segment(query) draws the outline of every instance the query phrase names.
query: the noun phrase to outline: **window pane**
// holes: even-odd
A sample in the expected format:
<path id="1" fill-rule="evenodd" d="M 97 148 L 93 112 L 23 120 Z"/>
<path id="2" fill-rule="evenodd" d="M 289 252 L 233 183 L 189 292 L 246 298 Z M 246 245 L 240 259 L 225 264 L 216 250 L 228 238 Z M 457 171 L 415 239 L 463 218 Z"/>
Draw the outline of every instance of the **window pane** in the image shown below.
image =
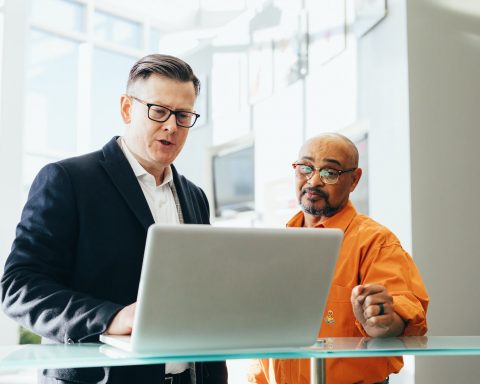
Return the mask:
<path id="1" fill-rule="evenodd" d="M 141 27 L 140 23 L 135 22 L 125 19 L 100 11 L 95 11 L 94 24 L 95 36 L 100 39 L 109 42 L 132 48 L 141 49 Z"/>
<path id="2" fill-rule="evenodd" d="M 42 23 L 54 28 L 71 31 L 81 32 L 85 32 L 85 25 L 86 9 L 85 5 L 72 0 L 31 0 L 31 17 L 32 21 Z"/>
<path id="3" fill-rule="evenodd" d="M 149 42 L 150 50 L 152 53 L 156 53 L 160 52 L 160 48 L 159 45 L 161 37 L 162 36 L 160 31 L 159 30 L 155 28 L 151 28 L 150 31 L 150 38 Z"/>
<path id="4" fill-rule="evenodd" d="M 30 53 L 27 71 L 26 128 L 25 144 L 27 151 L 49 153 L 61 153 L 70 154 L 76 151 L 77 104 L 78 44 L 72 41 L 41 32 L 32 30 L 30 34 Z"/>
<path id="5" fill-rule="evenodd" d="M 123 124 L 120 113 L 120 97 L 125 91 L 129 72 L 136 59 L 101 49 L 97 48 L 93 52 L 93 64 L 92 95 L 91 105 L 92 117 L 92 130 L 91 134 L 93 150 L 103 146 L 110 139 L 114 136 L 123 134 Z"/>

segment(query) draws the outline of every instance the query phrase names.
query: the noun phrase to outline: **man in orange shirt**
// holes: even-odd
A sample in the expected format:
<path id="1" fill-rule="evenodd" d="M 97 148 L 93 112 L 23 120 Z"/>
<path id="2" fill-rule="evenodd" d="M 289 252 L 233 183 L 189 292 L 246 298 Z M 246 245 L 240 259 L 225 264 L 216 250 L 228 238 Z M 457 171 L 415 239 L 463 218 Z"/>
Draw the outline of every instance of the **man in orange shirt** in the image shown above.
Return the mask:
<path id="1" fill-rule="evenodd" d="M 358 150 L 347 137 L 337 134 L 323 134 L 307 141 L 301 148 L 298 161 L 293 164 L 296 177 L 296 190 L 301 209 L 288 223 L 289 227 L 341 228 L 344 232 L 344 238 L 339 255 L 322 321 L 319 337 L 389 337 L 409 335 L 423 335 L 427 332 L 426 314 L 429 298 L 419 273 L 411 257 L 402 247 L 395 235 L 385 227 L 364 215 L 358 214 L 349 199 L 349 194 L 355 190 L 363 171 L 358 167 Z M 350 358 L 326 359 L 326 375 L 328 384 L 377 383 L 388 383 L 388 376 L 399 371 L 403 366 L 402 357 L 375 357 L 371 358 Z M 254 376 L 257 383 L 305 384 L 310 382 L 310 366 L 308 360 L 274 360 L 272 370 L 268 365 L 268 360 L 262 360 L 260 372 Z M 275 381 L 269 376 L 269 371 L 274 371 Z"/>

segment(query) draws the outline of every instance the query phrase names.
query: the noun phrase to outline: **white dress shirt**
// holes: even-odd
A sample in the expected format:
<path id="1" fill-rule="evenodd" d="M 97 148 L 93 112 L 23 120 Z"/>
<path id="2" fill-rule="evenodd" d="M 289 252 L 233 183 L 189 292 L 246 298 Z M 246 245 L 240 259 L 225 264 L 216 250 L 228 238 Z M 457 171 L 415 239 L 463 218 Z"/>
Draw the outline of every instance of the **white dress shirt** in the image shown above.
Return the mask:
<path id="1" fill-rule="evenodd" d="M 155 177 L 147 172 L 129 150 L 122 137 L 118 141 L 122 150 L 131 166 L 143 192 L 155 222 L 165 224 L 180 224 L 180 221 L 173 193 L 170 187 L 170 183 L 174 181 L 171 167 L 166 168 L 163 180 L 157 187 Z M 166 373 L 175 374 L 185 371 L 190 366 L 185 362 L 174 362 L 166 364 Z"/>

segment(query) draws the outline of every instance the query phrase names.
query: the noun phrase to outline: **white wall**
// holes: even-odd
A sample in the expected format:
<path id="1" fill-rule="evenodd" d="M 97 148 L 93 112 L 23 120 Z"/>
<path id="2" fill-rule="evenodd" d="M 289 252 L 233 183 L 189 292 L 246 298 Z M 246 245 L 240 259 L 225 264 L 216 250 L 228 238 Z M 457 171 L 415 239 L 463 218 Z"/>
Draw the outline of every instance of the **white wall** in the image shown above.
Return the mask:
<path id="1" fill-rule="evenodd" d="M 407 5 L 409 61 L 412 201 L 413 250 L 430 294 L 431 302 L 429 309 L 429 333 L 433 335 L 480 335 L 480 308 L 478 304 L 478 273 L 480 269 L 479 230 L 480 205 L 478 201 L 479 180 L 480 104 L 480 3 L 473 1 L 467 2 L 440 0 L 408 0 Z M 417 358 L 417 382 L 422 383 L 478 383 L 480 357 L 430 358 Z"/>
<path id="2" fill-rule="evenodd" d="M 369 198 L 370 216 L 390 228 L 400 239 L 404 248 L 411 252 L 410 160 L 409 153 L 407 41 L 406 22 L 406 6 L 404 0 L 390 0 L 388 4 L 388 15 L 374 29 L 360 39 L 358 43 L 359 75 L 358 97 L 359 107 L 359 119 L 365 123 L 369 132 Z"/>

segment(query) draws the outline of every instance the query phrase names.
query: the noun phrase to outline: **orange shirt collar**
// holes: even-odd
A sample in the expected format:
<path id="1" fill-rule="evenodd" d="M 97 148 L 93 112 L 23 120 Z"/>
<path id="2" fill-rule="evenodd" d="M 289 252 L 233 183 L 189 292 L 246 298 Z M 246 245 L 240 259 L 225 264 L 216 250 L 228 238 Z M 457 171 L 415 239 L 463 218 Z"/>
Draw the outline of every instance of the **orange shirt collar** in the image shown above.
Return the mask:
<path id="1" fill-rule="evenodd" d="M 338 228 L 345 232 L 347 228 L 353 219 L 357 214 L 357 212 L 352 203 L 348 201 L 347 205 L 339 212 L 322 223 L 315 226 L 317 228 Z M 287 223 L 287 227 L 304 227 L 304 212 L 300 211 Z"/>

